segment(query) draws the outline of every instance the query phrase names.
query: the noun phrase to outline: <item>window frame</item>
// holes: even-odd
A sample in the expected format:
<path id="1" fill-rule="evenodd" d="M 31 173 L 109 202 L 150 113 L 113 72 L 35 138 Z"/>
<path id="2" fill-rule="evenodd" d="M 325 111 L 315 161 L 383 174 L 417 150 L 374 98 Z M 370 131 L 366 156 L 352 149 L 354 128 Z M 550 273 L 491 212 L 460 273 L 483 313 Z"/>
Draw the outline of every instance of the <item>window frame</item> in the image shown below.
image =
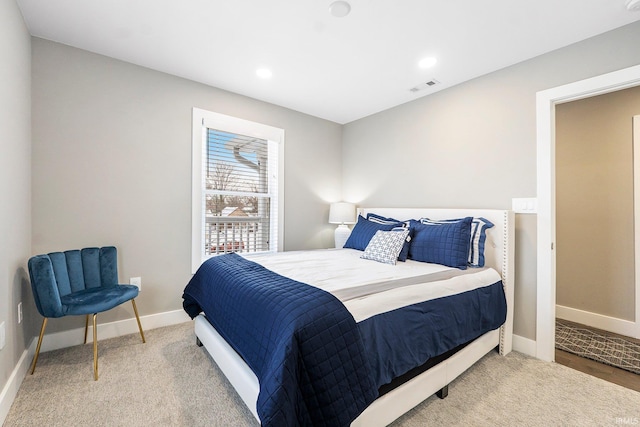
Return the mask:
<path id="1" fill-rule="evenodd" d="M 191 254 L 192 274 L 196 271 L 203 262 L 210 257 L 204 254 L 204 235 L 205 215 L 203 204 L 205 185 L 203 173 L 203 149 L 207 128 L 263 139 L 277 143 L 278 151 L 277 183 L 278 191 L 275 218 L 271 217 L 271 221 L 275 221 L 276 233 L 276 244 L 270 251 L 279 251 L 283 250 L 284 234 L 284 130 L 271 126 L 198 108 L 193 108 L 192 113 L 192 245 Z"/>

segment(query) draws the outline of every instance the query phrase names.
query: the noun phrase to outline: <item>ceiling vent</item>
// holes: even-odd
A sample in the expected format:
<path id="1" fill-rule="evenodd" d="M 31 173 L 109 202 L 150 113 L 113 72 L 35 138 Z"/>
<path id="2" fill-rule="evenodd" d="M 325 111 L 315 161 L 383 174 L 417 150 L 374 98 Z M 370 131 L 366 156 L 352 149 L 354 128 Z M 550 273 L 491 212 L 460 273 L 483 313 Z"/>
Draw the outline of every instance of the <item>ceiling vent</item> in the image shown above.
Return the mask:
<path id="1" fill-rule="evenodd" d="M 434 86 L 440 83 L 440 82 L 435 79 L 432 79 L 426 82 L 409 89 L 410 92 L 415 93 Z"/>

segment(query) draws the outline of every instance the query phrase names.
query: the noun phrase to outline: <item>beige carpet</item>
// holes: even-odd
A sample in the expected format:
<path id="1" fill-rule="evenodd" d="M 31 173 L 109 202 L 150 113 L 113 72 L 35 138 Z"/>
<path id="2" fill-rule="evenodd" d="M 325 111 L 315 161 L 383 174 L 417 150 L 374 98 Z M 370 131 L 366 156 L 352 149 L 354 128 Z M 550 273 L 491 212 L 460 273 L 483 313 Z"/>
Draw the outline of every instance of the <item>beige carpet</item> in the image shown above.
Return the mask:
<path id="1" fill-rule="evenodd" d="M 203 349 L 196 346 L 191 323 L 146 331 L 147 344 L 142 344 L 138 334 L 99 342 L 100 380 L 93 382 L 91 344 L 42 354 L 34 376 L 27 375 L 5 422 L 4 427 L 24 426 L 257 426 L 256 422 Z M 606 426 L 640 424 L 640 393 L 604 381 L 553 363 L 546 363 L 515 353 L 502 357 L 492 352 L 450 385 L 447 399 L 430 398 L 397 421 L 393 426 Z"/>

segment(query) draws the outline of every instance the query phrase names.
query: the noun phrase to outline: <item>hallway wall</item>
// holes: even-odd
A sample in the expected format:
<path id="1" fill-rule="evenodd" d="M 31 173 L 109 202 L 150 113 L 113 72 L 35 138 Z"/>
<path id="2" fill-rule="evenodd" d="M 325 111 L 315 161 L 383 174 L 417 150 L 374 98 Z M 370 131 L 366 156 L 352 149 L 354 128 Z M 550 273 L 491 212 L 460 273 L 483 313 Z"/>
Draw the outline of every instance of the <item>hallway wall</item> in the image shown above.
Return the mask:
<path id="1" fill-rule="evenodd" d="M 640 87 L 636 87 L 559 105 L 556 108 L 556 210 L 557 256 L 557 305 L 631 321 L 635 320 L 634 208 L 633 203 L 633 149 L 632 116 L 640 113 Z"/>

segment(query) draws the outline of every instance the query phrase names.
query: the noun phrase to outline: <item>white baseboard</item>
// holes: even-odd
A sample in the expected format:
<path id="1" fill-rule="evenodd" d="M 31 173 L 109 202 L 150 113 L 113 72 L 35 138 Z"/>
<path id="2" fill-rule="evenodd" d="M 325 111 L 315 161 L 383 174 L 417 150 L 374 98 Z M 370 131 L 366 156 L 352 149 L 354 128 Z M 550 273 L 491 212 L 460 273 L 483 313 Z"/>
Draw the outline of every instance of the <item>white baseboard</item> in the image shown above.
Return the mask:
<path id="1" fill-rule="evenodd" d="M 25 349 L 7 382 L 0 394 L 0 425 L 3 425 L 5 419 L 31 364 L 38 338 L 34 336 L 29 347 Z M 45 334 L 41 348 L 42 352 L 83 344 L 84 336 L 84 328 L 77 329 L 49 334 Z M 167 312 L 144 316 L 140 318 L 142 326 L 144 331 L 190 321 L 189 316 L 182 310 Z M 98 340 L 116 337 L 133 333 L 139 333 L 136 318 L 126 320 L 102 324 L 98 324 Z M 90 325 L 88 333 L 88 341 L 92 340 L 93 329 Z"/>
<path id="2" fill-rule="evenodd" d="M 16 396 L 30 365 L 33 354 L 35 353 L 36 339 L 33 339 L 29 347 L 24 350 L 18 362 L 14 368 L 0 395 L 0 425 L 3 425 L 7 415 Z"/>
<path id="3" fill-rule="evenodd" d="M 529 356 L 536 357 L 536 341 L 514 334 L 513 337 L 513 350 L 514 350 Z"/>
<path id="4" fill-rule="evenodd" d="M 635 338 L 640 338 L 640 323 L 612 317 L 559 305 L 556 305 L 556 317 L 565 320 L 578 323 L 599 329 Z"/>
<path id="5" fill-rule="evenodd" d="M 44 352 L 84 344 L 84 327 L 50 334 L 45 333 L 40 352 Z M 184 310 L 174 310 L 176 311 L 167 312 L 144 316 L 140 316 L 143 331 L 185 322 L 191 320 Z M 98 316 L 98 341 L 105 339 L 112 338 L 139 332 L 136 319 L 132 318 L 124 320 L 102 324 L 99 323 L 100 316 Z M 90 320 L 87 342 L 92 342 L 93 327 Z"/>

